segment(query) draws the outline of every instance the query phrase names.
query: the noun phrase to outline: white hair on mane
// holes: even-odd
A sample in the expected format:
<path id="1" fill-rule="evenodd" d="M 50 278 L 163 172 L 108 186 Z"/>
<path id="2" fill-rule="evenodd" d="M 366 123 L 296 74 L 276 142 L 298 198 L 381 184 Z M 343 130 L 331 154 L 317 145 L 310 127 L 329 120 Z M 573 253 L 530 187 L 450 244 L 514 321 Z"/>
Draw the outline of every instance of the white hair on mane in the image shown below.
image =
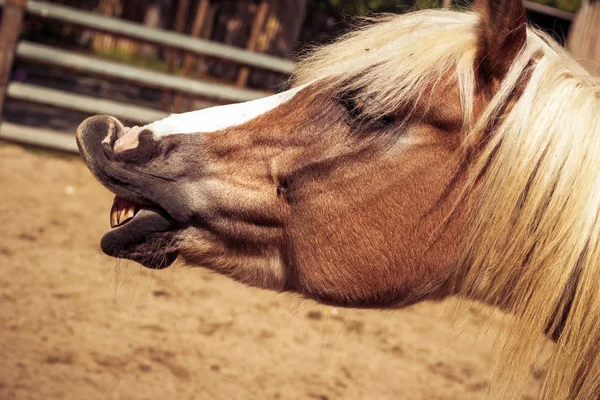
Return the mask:
<path id="1" fill-rule="evenodd" d="M 296 77 L 296 83 L 322 81 L 321 90 L 354 93 L 366 118 L 386 115 L 415 104 L 423 94 L 451 76 L 460 93 L 463 117 L 464 148 L 477 148 L 475 161 L 471 163 L 465 195 L 477 186 L 478 195 L 472 222 L 465 238 L 465 266 L 469 271 L 463 283 L 463 293 L 502 306 L 520 319 L 504 346 L 504 359 L 498 370 L 503 379 L 502 398 L 515 398 L 518 378 L 527 375 L 543 332 L 563 329 L 553 353 L 541 395 L 545 399 L 593 399 L 600 394 L 600 81 L 589 74 L 564 50 L 544 33 L 528 28 L 526 42 L 483 112 L 475 120 L 473 108 L 477 88 L 475 68 L 480 32 L 478 14 L 442 10 L 427 10 L 396 16 L 385 16 L 327 46 L 317 49 L 300 63 Z"/>

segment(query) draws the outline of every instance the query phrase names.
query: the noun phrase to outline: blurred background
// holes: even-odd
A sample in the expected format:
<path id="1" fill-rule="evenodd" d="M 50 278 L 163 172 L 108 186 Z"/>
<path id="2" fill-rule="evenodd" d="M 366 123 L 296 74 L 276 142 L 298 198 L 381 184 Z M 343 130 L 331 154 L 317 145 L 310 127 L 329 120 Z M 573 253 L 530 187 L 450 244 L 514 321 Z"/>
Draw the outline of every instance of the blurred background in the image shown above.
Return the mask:
<path id="1" fill-rule="evenodd" d="M 467 8 L 469 4 L 443 0 L 83 0 L 39 1 L 1 0 L 0 58 L 0 399 L 485 399 L 494 362 L 493 345 L 509 319 L 496 310 L 451 299 L 392 311 L 350 310 L 327 307 L 292 296 L 251 289 L 203 270 L 178 265 L 163 271 L 149 271 L 133 263 L 110 259 L 99 252 L 99 239 L 107 229 L 113 195 L 97 183 L 78 157 L 73 135 L 77 125 L 90 114 L 112 114 L 131 124 L 142 124 L 178 112 L 258 98 L 286 88 L 297 56 L 312 46 L 329 42 L 350 28 L 358 17 L 380 12 L 400 13 L 427 7 Z M 529 20 L 564 44 L 593 73 L 600 72 L 600 0 L 538 0 L 525 2 Z M 534 399 L 544 374 L 542 350 L 540 363 L 531 365 L 530 384 L 523 391 L 522 400 Z"/>

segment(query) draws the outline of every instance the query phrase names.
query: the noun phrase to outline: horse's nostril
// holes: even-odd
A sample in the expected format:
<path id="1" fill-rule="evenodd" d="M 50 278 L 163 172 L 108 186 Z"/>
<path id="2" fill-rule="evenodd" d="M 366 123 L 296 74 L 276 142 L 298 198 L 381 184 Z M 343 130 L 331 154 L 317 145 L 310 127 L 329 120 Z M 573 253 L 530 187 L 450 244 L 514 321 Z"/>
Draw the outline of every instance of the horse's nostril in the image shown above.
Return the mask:
<path id="1" fill-rule="evenodd" d="M 117 152 L 121 152 L 126 150 L 130 150 L 138 147 L 139 143 L 139 137 L 140 133 L 147 129 L 143 127 L 136 126 L 132 127 L 123 129 L 123 135 L 119 135 L 119 139 L 114 144 L 113 150 Z"/>
<path id="2" fill-rule="evenodd" d="M 106 135 L 102 141 L 102 144 L 106 144 L 107 145 L 112 149 L 115 143 L 118 139 L 120 135 L 119 134 L 119 128 L 113 118 L 108 118 L 108 125 L 106 131 Z"/>

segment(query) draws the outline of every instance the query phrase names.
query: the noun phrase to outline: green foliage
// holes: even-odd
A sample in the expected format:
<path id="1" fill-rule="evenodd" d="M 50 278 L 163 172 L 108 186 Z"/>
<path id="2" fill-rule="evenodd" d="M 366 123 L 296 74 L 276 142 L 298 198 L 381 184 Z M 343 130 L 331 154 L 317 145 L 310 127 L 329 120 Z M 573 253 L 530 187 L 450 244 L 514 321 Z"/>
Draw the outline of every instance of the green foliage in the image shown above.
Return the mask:
<path id="1" fill-rule="evenodd" d="M 166 62 L 151 56 L 146 56 L 139 54 L 135 54 L 117 49 L 108 51 L 106 50 L 98 50 L 94 53 L 104 59 L 121 62 L 129 65 L 165 72 L 167 71 L 167 66 Z"/>
<path id="2" fill-rule="evenodd" d="M 352 22 L 356 17 L 365 16 L 370 14 L 383 12 L 398 13 L 406 12 L 414 7 L 413 0 L 308 0 L 307 5 L 307 12 L 303 31 L 301 33 L 299 50 L 302 51 L 302 46 L 308 43 L 325 43 L 350 28 Z"/>
<path id="3" fill-rule="evenodd" d="M 441 6 L 440 1 L 438 0 L 416 0 L 415 3 L 415 8 L 417 9 L 421 9 L 436 8 Z"/>
<path id="4" fill-rule="evenodd" d="M 349 2 L 341 0 L 330 0 L 334 3 L 338 2 L 338 6 L 341 6 L 345 8 L 346 12 L 350 12 L 356 15 L 365 15 L 369 13 L 398 11 L 407 6 L 412 6 L 411 2 L 407 1 L 404 2 L 396 0 L 362 0 Z"/>
<path id="5" fill-rule="evenodd" d="M 309 9 L 317 9 L 328 12 L 336 16 L 346 15 L 363 16 L 370 13 L 391 12 L 401 12 L 413 7 L 413 0 L 313 0 L 309 2 Z"/>
<path id="6" fill-rule="evenodd" d="M 560 9 L 567 11 L 574 12 L 578 10 L 580 8 L 581 4 L 581 0 L 556 0 L 554 4 L 551 4 L 554 6 Z"/>
<path id="7" fill-rule="evenodd" d="M 557 8 L 565 11 L 574 12 L 578 10 L 581 4 L 581 0 L 532 0 L 534 2 Z"/>
<path id="8" fill-rule="evenodd" d="M 312 0 L 309 6 L 319 8 L 323 11 L 328 10 L 333 11 L 337 10 L 343 14 L 350 15 L 365 15 L 369 13 L 382 12 L 402 12 L 414 7 L 418 9 L 439 7 L 441 4 L 441 0 Z M 561 9 L 566 11 L 575 12 L 580 6 L 582 0 L 532 0 L 532 1 Z M 464 4 L 464 1 L 459 2 Z"/>

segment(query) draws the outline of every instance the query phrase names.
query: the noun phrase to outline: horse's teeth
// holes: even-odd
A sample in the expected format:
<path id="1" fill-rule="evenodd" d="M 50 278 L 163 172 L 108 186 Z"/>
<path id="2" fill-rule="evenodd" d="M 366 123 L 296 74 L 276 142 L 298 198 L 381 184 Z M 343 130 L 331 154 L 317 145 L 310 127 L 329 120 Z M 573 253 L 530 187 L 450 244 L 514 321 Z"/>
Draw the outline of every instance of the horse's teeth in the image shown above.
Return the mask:
<path id="1" fill-rule="evenodd" d="M 110 224 L 111 228 L 117 227 L 123 224 L 135 216 L 136 210 L 136 206 L 131 206 L 120 208 L 116 201 L 111 208 L 110 219 Z"/>
<path id="2" fill-rule="evenodd" d="M 117 227 L 119 223 L 118 214 L 118 207 L 116 203 L 113 203 L 110 214 L 110 224 L 111 228 Z"/>
<path id="3" fill-rule="evenodd" d="M 119 224 L 122 224 L 134 217 L 135 213 L 135 206 L 131 206 L 126 208 L 121 211 Z"/>

